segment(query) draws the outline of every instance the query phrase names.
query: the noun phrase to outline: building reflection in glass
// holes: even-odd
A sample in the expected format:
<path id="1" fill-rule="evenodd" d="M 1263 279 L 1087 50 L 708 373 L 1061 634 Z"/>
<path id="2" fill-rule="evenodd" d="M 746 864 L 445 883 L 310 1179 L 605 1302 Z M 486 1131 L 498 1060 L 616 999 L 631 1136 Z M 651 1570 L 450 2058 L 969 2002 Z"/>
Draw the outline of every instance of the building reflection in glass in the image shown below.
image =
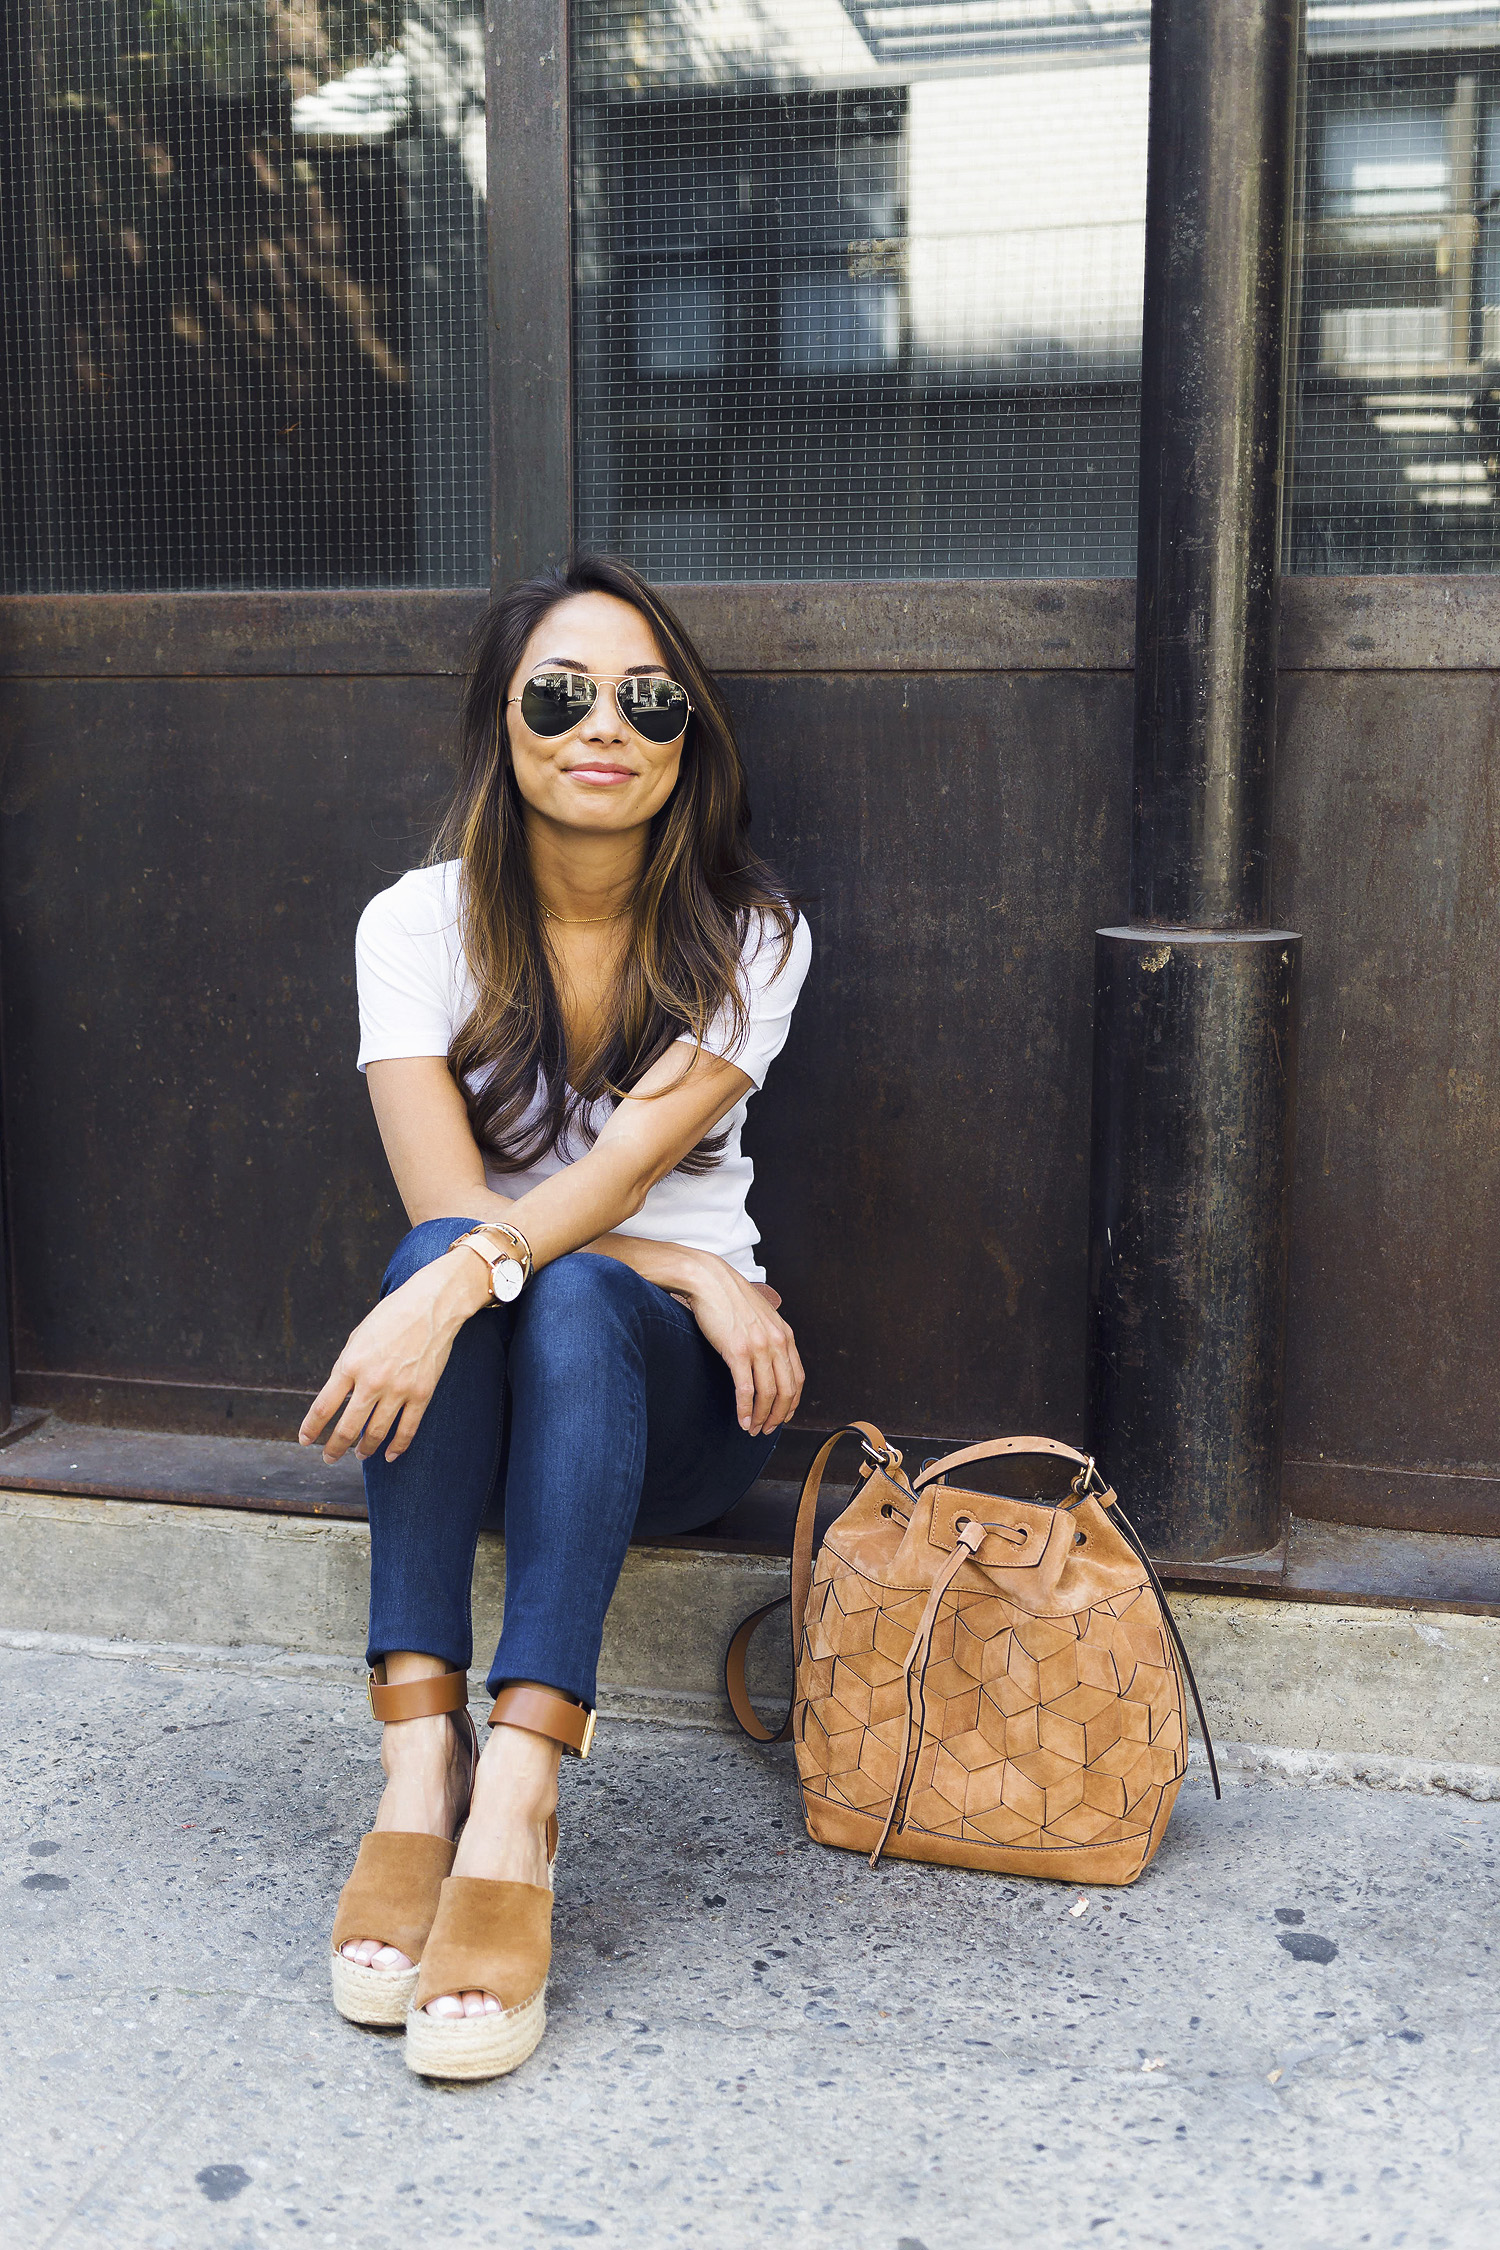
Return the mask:
<path id="1" fill-rule="evenodd" d="M 483 24 L 481 0 L 412 0 L 405 6 L 314 0 L 294 10 L 251 0 L 54 0 L 32 10 L 31 73 L 7 82 L 3 335 L 6 432 L 0 582 L 9 590 L 476 584 L 488 579 L 484 253 Z"/>

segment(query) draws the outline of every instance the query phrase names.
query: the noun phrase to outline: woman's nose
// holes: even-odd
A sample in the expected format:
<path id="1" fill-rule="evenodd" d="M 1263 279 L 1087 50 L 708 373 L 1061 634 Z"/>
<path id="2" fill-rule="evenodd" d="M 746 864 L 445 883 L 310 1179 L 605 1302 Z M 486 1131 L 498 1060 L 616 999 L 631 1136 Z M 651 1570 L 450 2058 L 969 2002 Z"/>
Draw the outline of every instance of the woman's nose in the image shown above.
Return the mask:
<path id="1" fill-rule="evenodd" d="M 605 682 L 600 685 L 594 703 L 577 730 L 580 736 L 593 741 L 621 741 L 627 738 L 628 730 L 620 716 L 613 684 Z"/>

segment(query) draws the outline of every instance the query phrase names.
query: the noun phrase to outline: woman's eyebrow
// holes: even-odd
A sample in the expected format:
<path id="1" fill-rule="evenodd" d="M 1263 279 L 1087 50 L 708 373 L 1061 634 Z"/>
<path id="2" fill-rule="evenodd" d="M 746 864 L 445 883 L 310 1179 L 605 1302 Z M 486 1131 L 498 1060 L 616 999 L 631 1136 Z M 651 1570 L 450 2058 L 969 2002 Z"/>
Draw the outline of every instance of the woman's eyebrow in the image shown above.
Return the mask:
<path id="1" fill-rule="evenodd" d="M 532 671 L 550 668 L 566 670 L 589 675 L 589 666 L 583 661 L 565 656 L 549 656 L 538 660 Z M 629 667 L 622 678 L 665 673 L 666 668 L 664 662 L 659 660 Z"/>

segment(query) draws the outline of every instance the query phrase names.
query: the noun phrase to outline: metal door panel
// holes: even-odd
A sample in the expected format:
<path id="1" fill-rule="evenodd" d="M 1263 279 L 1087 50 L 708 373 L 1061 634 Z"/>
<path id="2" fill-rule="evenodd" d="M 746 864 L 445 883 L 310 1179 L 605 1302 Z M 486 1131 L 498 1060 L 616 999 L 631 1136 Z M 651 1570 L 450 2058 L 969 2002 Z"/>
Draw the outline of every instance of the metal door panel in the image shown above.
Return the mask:
<path id="1" fill-rule="evenodd" d="M 1488 673 L 1295 675 L 1284 683 L 1275 854 L 1277 913 L 1305 932 L 1299 1158 L 1294 1210 L 1287 1419 L 1290 1493 L 1299 1512 L 1430 1529 L 1499 1531 L 1500 1467 L 1500 1390 L 1495 1381 L 1496 1336 L 1500 1336 L 1500 689 Z"/>
<path id="2" fill-rule="evenodd" d="M 450 681 L 263 680 L 8 682 L 3 689 L 6 815 L 0 881 L 5 905 L 7 1140 L 19 1396 L 85 1409 L 88 1398 L 55 1378 L 75 1375 L 213 1387 L 213 1400 L 99 1393 L 101 1406 L 127 1420 L 255 1418 L 258 1392 L 304 1391 L 372 1293 L 400 1220 L 354 1062 L 357 1041 L 351 937 L 363 901 L 420 856 L 436 783 L 434 755 L 453 707 Z M 260 1422 L 285 1430 L 290 1401 L 261 1399 Z"/>
<path id="3" fill-rule="evenodd" d="M 1090 935 L 1096 919 L 1124 898 L 1128 844 L 1129 682 L 1111 674 L 743 679 L 730 685 L 751 772 L 757 840 L 807 902 L 815 936 L 814 966 L 790 1043 L 751 1122 L 767 1268 L 785 1294 L 809 1376 L 802 1419 L 824 1429 L 858 1413 L 897 1431 L 942 1436 L 1037 1426 L 1071 1438 L 1081 1429 L 1091 1000 Z"/>

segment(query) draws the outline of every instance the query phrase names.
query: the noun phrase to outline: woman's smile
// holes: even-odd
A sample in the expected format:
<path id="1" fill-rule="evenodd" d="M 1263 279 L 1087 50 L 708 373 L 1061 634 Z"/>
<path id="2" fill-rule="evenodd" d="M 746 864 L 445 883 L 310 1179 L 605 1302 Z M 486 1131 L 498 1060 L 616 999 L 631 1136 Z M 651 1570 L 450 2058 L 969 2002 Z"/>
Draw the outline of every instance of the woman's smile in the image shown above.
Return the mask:
<path id="1" fill-rule="evenodd" d="M 620 763 L 600 757 L 589 757 L 562 769 L 566 778 L 591 786 L 614 786 L 632 781 L 637 777 L 632 769 Z"/>

